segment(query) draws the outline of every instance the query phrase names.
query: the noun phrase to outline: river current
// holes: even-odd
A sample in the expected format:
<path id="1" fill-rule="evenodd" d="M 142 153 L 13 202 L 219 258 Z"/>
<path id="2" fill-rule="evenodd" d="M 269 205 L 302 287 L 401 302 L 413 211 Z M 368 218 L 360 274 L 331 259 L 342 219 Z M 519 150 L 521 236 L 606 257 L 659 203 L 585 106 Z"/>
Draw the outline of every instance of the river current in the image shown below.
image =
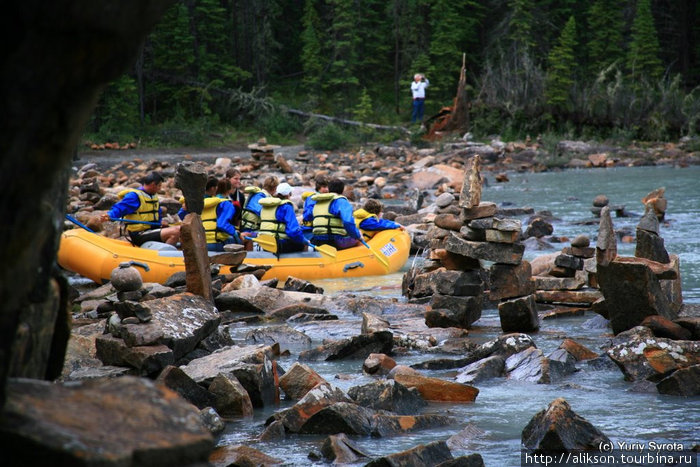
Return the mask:
<path id="1" fill-rule="evenodd" d="M 358 446 L 372 456 L 386 455 L 436 440 L 445 440 L 464 429 L 462 442 L 451 446 L 454 457 L 478 451 L 488 466 L 520 466 L 521 433 L 531 418 L 557 397 L 565 397 L 574 411 L 597 427 L 614 442 L 643 443 L 681 442 L 687 450 L 699 442 L 700 399 L 635 392 L 616 367 L 593 369 L 581 364 L 580 371 L 555 384 L 533 384 L 497 378 L 477 385 L 480 392 L 473 404 L 431 403 L 425 411 L 451 415 L 459 421 L 458 425 L 387 438 L 353 437 Z M 668 205 L 665 223 L 659 228 L 668 252 L 680 256 L 684 302 L 700 304 L 700 238 L 697 231 L 700 212 L 700 166 L 687 168 L 655 167 L 598 169 L 540 173 L 509 174 L 510 182 L 495 184 L 487 172 L 488 185 L 483 188 L 482 200 L 513 207 L 531 206 L 536 211 L 548 210 L 557 220 L 553 221 L 554 235 L 571 238 L 581 234 L 587 234 L 594 245 L 599 225 L 580 222 L 594 218 L 591 209 L 594 197 L 600 193 L 608 196 L 611 205 L 623 205 L 631 217 L 612 218 L 615 230 L 630 228 L 632 235 L 643 211 L 642 198 L 656 188 L 664 187 Z M 310 451 L 318 452 L 325 436 L 293 435 L 282 441 L 259 442 L 256 438 L 262 432 L 265 419 L 274 412 L 292 403 L 283 401 L 279 408 L 257 409 L 254 417 L 230 423 L 218 442 L 222 445 L 242 443 L 253 446 L 292 465 L 315 465 L 308 457 Z M 595 313 L 589 312 L 582 316 L 542 321 L 540 330 L 532 335 L 537 346 L 547 354 L 556 349 L 565 337 L 571 337 L 596 352 L 611 338 L 610 330 L 590 325 Z M 315 282 L 330 295 L 361 294 L 403 300 L 400 288 L 402 273 L 387 276 L 341 280 L 323 280 Z M 310 366 L 328 381 L 345 390 L 374 380 L 362 374 L 360 361 L 339 361 L 335 362 L 309 362 Z M 475 323 L 469 335 L 477 342 L 488 341 L 501 333 L 497 309 L 484 309 L 480 320 Z M 440 355 L 410 354 L 396 356 L 397 363 L 411 365 Z M 525 251 L 525 259 L 560 250 L 569 243 L 553 243 L 553 250 Z M 634 243 L 618 243 L 618 255 L 634 256 Z M 453 371 L 427 371 L 428 375 L 452 379 Z M 297 358 L 293 353 L 279 362 L 288 369 Z M 420 258 L 411 257 L 404 270 Z M 240 338 L 247 330 L 243 328 L 236 333 Z M 360 319 L 343 315 L 341 319 Z"/>

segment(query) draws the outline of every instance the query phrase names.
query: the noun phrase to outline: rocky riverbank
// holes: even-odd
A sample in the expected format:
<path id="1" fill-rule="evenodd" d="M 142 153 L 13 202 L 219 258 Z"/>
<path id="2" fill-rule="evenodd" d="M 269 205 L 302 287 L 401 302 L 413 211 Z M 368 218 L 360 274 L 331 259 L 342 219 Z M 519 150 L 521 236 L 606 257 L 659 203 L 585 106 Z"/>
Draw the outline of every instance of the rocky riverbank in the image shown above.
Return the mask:
<path id="1" fill-rule="evenodd" d="M 558 384 L 573 375 L 613 368 L 643 391 L 697 396 L 699 324 L 696 307 L 683 305 L 677 263 L 658 238 L 663 192 L 651 198 L 634 234 L 640 253 L 628 259 L 616 256 L 617 233 L 606 202 L 598 200 L 600 231 L 594 248 L 585 236 L 571 240 L 560 253 L 529 263 L 521 258 L 528 243 L 551 239 L 553 232 L 546 216 L 527 207 L 502 207 L 481 199 L 482 183 L 507 182 L 507 170 L 539 170 L 524 142 L 521 150 L 489 146 L 461 143 L 443 150 L 385 146 L 366 153 L 322 154 L 301 152 L 265 160 L 246 155 L 202 159 L 210 173 L 221 174 L 234 163 L 250 181 L 272 172 L 295 186 L 294 201 L 319 172 L 349 180 L 348 197 L 356 203 L 370 196 L 385 200 L 387 216 L 407 226 L 413 237 L 414 251 L 426 255 L 426 262 L 408 272 L 404 279 L 405 301 L 340 294 L 332 297 L 299 281 L 260 283 L 260 272 L 212 277 L 213 301 L 187 292 L 184 277 L 174 277 L 166 285 L 114 282 L 73 295 L 73 331 L 60 384 L 53 385 L 20 380 L 11 382 L 7 417 L 0 430 L 19 445 L 18 461 L 58 455 L 66 466 L 79 461 L 104 465 L 183 465 L 207 462 L 212 465 L 267 465 L 291 463 L 246 445 L 221 445 L 216 438 L 224 429 L 235 430 L 259 410 L 273 411 L 272 417 L 244 437 L 252 441 L 288 443 L 301 436 L 323 435 L 323 441 L 309 453 L 310 461 L 380 465 L 484 465 L 479 452 L 452 455 L 481 435 L 464 421 L 434 410 L 435 402 L 478 405 L 481 385 L 495 381 L 520 381 L 546 385 Z M 116 199 L 115 194 L 151 169 L 172 175 L 181 159 L 201 160 L 195 155 L 188 157 L 123 160 L 108 168 L 81 161 L 72 179 L 68 211 L 84 223 L 113 237 L 119 234 L 117 226 L 95 221 Z M 612 436 L 579 416 L 566 401 L 558 398 L 521 428 L 524 448 L 546 451 L 596 450 Z M 593 312 L 609 342 L 603 349 L 593 349 L 565 336 L 556 350 L 546 353 L 536 344 L 542 320 Z M 380 456 L 357 447 L 356 440 L 368 435 L 388 439 L 443 426 L 454 434 L 408 450 Z M 344 390 L 314 369 L 318 365 L 348 359 L 357 371 L 345 378 L 372 378 Z M 166 183 L 164 202 L 172 216 L 179 205 L 172 178 Z M 498 325 L 479 325 L 483 310 L 498 309 Z M 697 154 L 685 154 L 676 164 L 695 163 Z M 487 330 L 498 336 L 487 340 L 475 338 Z M 255 328 L 238 338 L 240 328 Z M 416 364 L 401 364 L 408 354 Z M 516 217 L 532 215 L 524 225 Z M 646 297 L 629 303 L 629 297 Z"/>

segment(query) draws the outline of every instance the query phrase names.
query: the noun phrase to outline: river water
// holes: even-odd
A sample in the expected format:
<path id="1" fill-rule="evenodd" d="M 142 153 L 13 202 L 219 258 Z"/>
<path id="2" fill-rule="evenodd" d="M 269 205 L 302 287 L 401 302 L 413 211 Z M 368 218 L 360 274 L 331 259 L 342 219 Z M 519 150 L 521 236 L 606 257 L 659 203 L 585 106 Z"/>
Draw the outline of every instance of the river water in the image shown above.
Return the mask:
<path id="1" fill-rule="evenodd" d="M 422 443 L 446 439 L 462 430 L 468 432 L 464 442 L 452 447 L 455 456 L 477 452 L 482 455 L 487 466 L 520 466 L 521 432 L 531 418 L 556 398 L 564 397 L 575 412 L 589 421 L 615 442 L 679 442 L 689 449 L 700 440 L 700 399 L 635 392 L 617 368 L 593 369 L 583 364 L 580 371 L 557 383 L 541 385 L 497 378 L 477 385 L 480 392 L 473 404 L 431 403 L 425 411 L 451 415 L 459 421 L 457 425 L 388 438 L 359 437 L 353 439 L 367 454 L 378 456 L 408 449 Z M 549 210 L 558 220 L 553 222 L 555 235 L 573 237 L 585 233 L 595 243 L 598 225 L 581 225 L 580 221 L 593 218 L 590 210 L 594 196 L 601 194 L 608 195 L 611 205 L 625 205 L 627 212 L 643 214 L 641 198 L 656 188 L 665 187 L 668 206 L 666 221 L 660 231 L 669 252 L 680 256 L 684 301 L 688 303 L 700 303 L 700 237 L 697 230 L 700 213 L 700 166 L 686 168 L 656 167 L 599 169 L 531 174 L 509 174 L 510 182 L 499 184 L 492 182 L 482 190 L 482 200 L 519 207 L 530 206 L 536 211 Z M 324 436 L 292 435 L 283 441 L 260 442 L 255 439 L 262 432 L 265 419 L 273 412 L 290 404 L 283 401 L 279 408 L 257 409 L 254 417 L 230 423 L 218 442 L 222 445 L 243 443 L 255 447 L 292 465 L 315 465 L 307 456 L 311 450 L 318 452 Z M 557 348 L 565 337 L 571 337 L 596 352 L 611 337 L 609 330 L 592 327 L 588 321 L 596 315 L 590 312 L 582 316 L 542 321 L 540 331 L 531 335 L 538 346 L 547 354 Z M 324 280 L 315 282 L 329 295 L 362 294 L 402 300 L 400 288 L 402 273 L 387 276 L 346 280 Z M 343 389 L 374 381 L 361 373 L 361 361 L 309 362 L 326 380 Z M 479 343 L 494 338 L 501 333 L 497 309 L 485 309 L 469 334 Z M 395 357 L 399 364 L 410 364 L 440 356 L 411 353 Z M 612 218 L 616 231 L 629 226 L 633 235 L 640 217 Z M 540 254 L 558 251 L 569 243 L 558 243 L 550 250 L 526 252 L 525 257 L 530 259 Z M 634 244 L 618 243 L 618 254 L 628 256 L 634 255 Z M 451 379 L 455 371 L 432 371 L 425 374 Z M 284 368 L 289 368 L 296 359 L 295 352 L 279 361 Z M 360 319 L 342 315 L 341 319 Z"/>

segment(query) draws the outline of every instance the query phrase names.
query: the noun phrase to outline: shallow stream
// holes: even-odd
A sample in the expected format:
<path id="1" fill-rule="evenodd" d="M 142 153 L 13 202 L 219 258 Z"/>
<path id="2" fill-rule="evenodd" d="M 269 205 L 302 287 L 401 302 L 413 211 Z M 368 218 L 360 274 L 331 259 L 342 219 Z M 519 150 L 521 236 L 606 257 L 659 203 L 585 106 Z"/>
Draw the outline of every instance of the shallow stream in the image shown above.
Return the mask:
<path id="1" fill-rule="evenodd" d="M 574 411 L 605 433 L 611 440 L 642 443 L 681 442 L 688 449 L 700 441 L 700 397 L 688 398 L 633 392 L 618 368 L 593 369 L 580 364 L 582 370 L 555 384 L 540 385 L 497 378 L 477 385 L 480 392 L 473 404 L 431 403 L 426 411 L 452 415 L 459 420 L 458 425 L 387 438 L 354 437 L 354 441 L 369 455 L 378 456 L 408 449 L 422 443 L 446 439 L 464 429 L 466 442 L 452 452 L 455 456 L 476 452 L 482 455 L 487 466 L 520 466 L 520 443 L 522 430 L 533 416 L 556 398 L 564 396 Z M 595 243 L 598 225 L 579 225 L 580 221 L 593 218 L 590 210 L 594 196 L 601 194 L 608 195 L 611 205 L 625 205 L 627 213 L 643 214 L 642 198 L 656 188 L 665 187 L 668 206 L 666 221 L 660 232 L 669 253 L 680 256 L 684 301 L 688 303 L 700 303 L 700 237 L 698 233 L 700 210 L 700 166 L 687 168 L 655 167 L 600 169 L 531 174 L 509 174 L 510 182 L 497 185 L 488 172 L 489 186 L 484 187 L 481 200 L 510 204 L 514 207 L 532 206 L 535 211 L 548 210 L 560 220 L 553 222 L 555 235 L 572 238 L 585 233 Z M 324 436 L 292 435 L 285 440 L 273 442 L 259 442 L 255 439 L 262 432 L 265 419 L 278 408 L 256 410 L 254 417 L 230 423 L 219 441 L 220 445 L 241 443 L 253 446 L 292 465 L 315 465 L 307 456 L 310 451 L 318 452 Z M 565 337 L 571 337 L 596 352 L 611 336 L 608 329 L 592 328 L 588 321 L 596 315 L 589 312 L 582 316 L 542 321 L 540 331 L 531 335 L 536 344 L 547 354 L 557 348 Z M 329 295 L 360 294 L 401 300 L 401 273 L 388 276 L 342 280 L 316 281 Z M 361 374 L 362 361 L 340 361 L 336 362 L 309 362 L 310 366 L 328 381 L 344 389 L 370 382 L 372 378 Z M 485 309 L 469 334 L 479 343 L 501 334 L 497 309 Z M 395 357 L 399 364 L 410 364 L 441 356 L 411 353 Z M 612 218 L 615 229 L 630 227 L 633 236 L 639 217 Z M 526 259 L 559 250 L 569 243 L 559 243 L 550 250 L 525 252 Z M 618 243 L 618 254 L 628 256 L 634 255 L 634 244 Z M 297 349 L 279 362 L 288 369 L 296 359 Z M 450 379 L 454 371 L 434 371 L 426 374 Z M 242 337 L 251 327 L 236 329 L 236 337 Z M 356 316 L 340 316 L 349 319 L 361 320 Z M 280 409 L 290 404 L 283 401 Z"/>

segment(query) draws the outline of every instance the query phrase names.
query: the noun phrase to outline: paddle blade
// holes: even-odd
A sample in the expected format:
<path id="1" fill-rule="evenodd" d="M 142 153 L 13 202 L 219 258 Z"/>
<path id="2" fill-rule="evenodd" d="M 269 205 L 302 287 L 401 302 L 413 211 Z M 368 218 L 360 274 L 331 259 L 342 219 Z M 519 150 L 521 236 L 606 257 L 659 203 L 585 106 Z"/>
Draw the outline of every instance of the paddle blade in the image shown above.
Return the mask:
<path id="1" fill-rule="evenodd" d="M 250 237 L 250 240 L 259 244 L 264 250 L 272 253 L 276 253 L 278 249 L 277 242 L 273 236 L 263 234 L 256 237 Z"/>
<path id="2" fill-rule="evenodd" d="M 327 256 L 331 258 L 335 258 L 337 255 L 337 249 L 334 247 L 330 245 L 317 245 L 319 246 L 314 246 L 314 249 L 318 251 L 322 254 Z"/>
<path id="3" fill-rule="evenodd" d="M 369 245 L 366 241 L 362 240 L 361 239 L 362 244 L 367 247 L 370 251 L 384 267 L 388 270 L 389 268 L 389 263 L 387 259 Z"/>

